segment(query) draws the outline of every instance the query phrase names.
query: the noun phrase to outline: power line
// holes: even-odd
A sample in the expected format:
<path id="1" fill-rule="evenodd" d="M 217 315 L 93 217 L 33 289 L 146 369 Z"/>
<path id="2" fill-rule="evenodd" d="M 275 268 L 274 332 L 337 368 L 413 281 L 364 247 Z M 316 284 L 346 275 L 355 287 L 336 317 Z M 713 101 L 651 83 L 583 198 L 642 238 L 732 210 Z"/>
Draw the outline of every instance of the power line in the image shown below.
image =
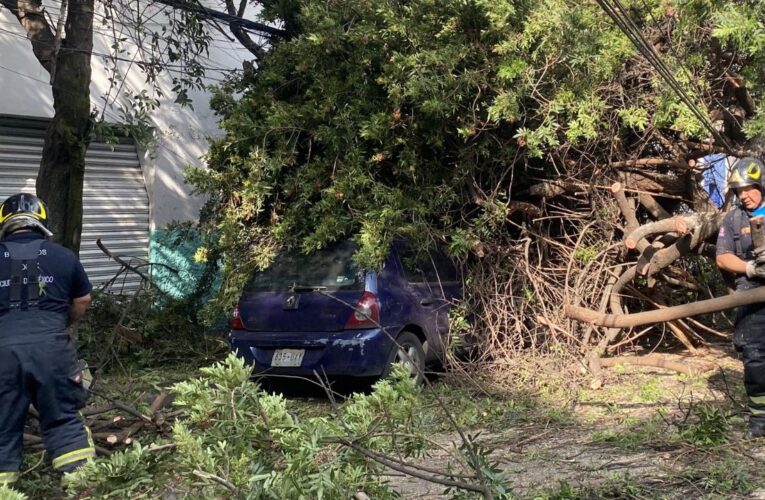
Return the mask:
<path id="1" fill-rule="evenodd" d="M 0 64 L 0 68 L 9 72 L 28 79 L 38 82 L 43 83 L 47 86 L 51 85 L 50 84 L 49 80 L 44 80 L 31 75 L 26 74 L 5 66 L 1 65 Z M 112 119 L 114 119 L 119 122 L 123 119 L 111 111 L 107 112 L 110 114 Z M 64 90 L 68 95 L 79 97 L 75 93 L 68 91 Z"/>
<path id="2" fill-rule="evenodd" d="M 49 85 L 49 81 L 37 78 L 31 75 L 25 74 L 11 68 L 1 65 L 0 64 L 0 69 L 34 81 Z M 188 161 L 188 158 L 181 157 L 178 153 L 174 151 L 167 146 L 158 142 L 155 146 L 160 149 L 163 149 L 184 161 Z M 119 124 L 123 119 L 111 111 L 107 111 L 107 114 Z M 74 93 L 66 91 L 69 95 L 74 95 Z M 159 128 L 160 134 L 164 134 Z M 204 131 L 203 129 L 197 129 Z"/>
<path id="3" fill-rule="evenodd" d="M 61 47 L 60 51 L 66 51 L 89 54 L 123 62 L 132 62 L 132 59 L 127 58 L 110 54 L 66 47 Z M 223 73 L 237 71 L 237 68 L 226 68 L 210 66 L 200 65 L 200 67 L 207 71 L 215 71 Z M 163 67 L 172 70 L 182 70 L 188 66 L 173 64 L 158 64 Z M 20 34 L 0 27 L 0 32 L 4 32 L 21 39 L 28 40 L 26 36 Z M 154 63 L 136 62 L 139 66 L 149 66 L 154 65 Z M 53 47 L 53 45 L 45 42 L 35 42 L 48 47 Z M 225 80 L 220 79 L 209 78 L 219 83 Z"/>
<path id="4" fill-rule="evenodd" d="M 150 4 L 158 4 L 166 6 L 172 9 L 199 14 L 203 18 L 223 21 L 229 24 L 233 24 L 262 36 L 267 36 L 271 38 L 286 38 L 288 34 L 286 30 L 272 26 L 259 22 L 246 19 L 220 11 L 204 7 L 201 3 L 187 0 L 153 0 Z M 49 0 L 48 1 L 60 4 L 61 0 Z"/>
<path id="5" fill-rule="evenodd" d="M 248 28 L 257 32 L 279 38 L 287 38 L 287 31 L 261 23 L 245 19 L 205 7 L 198 3 L 193 3 L 183 0 L 155 0 L 155 2 L 180 10 L 197 13 L 204 17 L 211 19 L 215 19 L 239 26 L 243 28 Z"/>
<path id="6" fill-rule="evenodd" d="M 698 83 L 694 76 L 693 72 L 689 66 L 685 64 L 678 51 L 672 42 L 671 33 L 668 29 L 666 33 L 667 41 L 667 45 L 674 58 L 674 63 L 684 70 L 688 77 L 690 86 L 692 85 L 696 93 L 700 96 L 704 94 L 704 89 Z M 646 0 L 641 0 L 645 10 L 659 33 L 663 33 L 662 27 L 658 20 L 654 15 Z M 713 92 L 708 95 L 719 107 L 724 108 L 725 106 L 720 101 L 716 95 Z M 639 11 L 640 9 L 636 6 Z"/>
<path id="7" fill-rule="evenodd" d="M 614 0 L 615 7 L 606 0 L 596 0 L 599 6 L 603 9 L 638 50 L 647 60 L 702 124 L 722 146 L 730 151 L 732 148 L 726 139 L 709 121 L 708 117 L 698 109 L 696 105 L 685 92 L 650 44 L 645 39 L 640 30 L 626 14 L 626 10 L 619 0 Z"/>

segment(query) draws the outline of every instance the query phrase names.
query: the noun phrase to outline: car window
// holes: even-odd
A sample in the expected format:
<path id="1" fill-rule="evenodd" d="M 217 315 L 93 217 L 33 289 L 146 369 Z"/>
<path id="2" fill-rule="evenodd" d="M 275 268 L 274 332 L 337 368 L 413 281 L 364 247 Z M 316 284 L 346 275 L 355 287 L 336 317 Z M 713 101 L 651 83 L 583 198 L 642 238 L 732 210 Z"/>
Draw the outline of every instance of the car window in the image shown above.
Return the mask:
<path id="1" fill-rule="evenodd" d="M 413 283 L 424 283 L 428 282 L 432 283 L 452 281 L 457 281 L 457 271 L 451 259 L 444 253 L 438 250 L 417 253 L 409 245 L 401 243 L 398 248 L 399 254 L 404 270 L 404 275 L 408 282 Z"/>
<path id="2" fill-rule="evenodd" d="M 449 282 L 458 281 L 458 276 L 456 266 L 450 257 L 440 250 L 431 250 L 430 255 L 437 274 L 434 281 Z"/>
<path id="3" fill-rule="evenodd" d="M 328 290 L 363 290 L 365 273 L 352 259 L 357 247 L 353 242 L 345 241 L 307 255 L 293 250 L 280 253 L 267 269 L 254 273 L 245 290 L 249 292 L 280 291 L 288 291 L 295 285 L 313 287 L 324 287 Z"/>
<path id="4" fill-rule="evenodd" d="M 407 244 L 400 243 L 398 246 L 398 252 L 403 267 L 405 279 L 411 283 L 422 283 L 427 282 L 425 270 L 430 264 L 425 260 L 423 255 L 419 255 Z"/>

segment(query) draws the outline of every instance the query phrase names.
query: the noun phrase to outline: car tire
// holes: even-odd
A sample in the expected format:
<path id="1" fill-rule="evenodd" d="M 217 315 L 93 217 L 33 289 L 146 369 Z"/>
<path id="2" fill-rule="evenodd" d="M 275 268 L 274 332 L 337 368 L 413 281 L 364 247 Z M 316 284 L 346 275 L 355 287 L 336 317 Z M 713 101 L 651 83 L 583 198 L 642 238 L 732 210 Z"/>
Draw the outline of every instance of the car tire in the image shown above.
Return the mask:
<path id="1" fill-rule="evenodd" d="M 405 363 L 409 369 L 410 374 L 415 380 L 418 385 L 423 383 L 424 379 L 425 361 L 425 354 L 422 343 L 418 337 L 412 333 L 407 331 L 402 331 L 396 339 L 398 345 L 394 345 L 388 358 L 382 378 L 389 377 L 395 363 Z"/>

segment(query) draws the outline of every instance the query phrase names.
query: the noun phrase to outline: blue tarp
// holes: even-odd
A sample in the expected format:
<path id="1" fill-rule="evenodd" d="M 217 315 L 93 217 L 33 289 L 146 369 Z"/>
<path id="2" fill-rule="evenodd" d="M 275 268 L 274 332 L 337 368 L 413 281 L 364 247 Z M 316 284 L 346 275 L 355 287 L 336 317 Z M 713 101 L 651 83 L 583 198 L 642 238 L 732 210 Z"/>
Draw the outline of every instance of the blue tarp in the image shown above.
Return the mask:
<path id="1" fill-rule="evenodd" d="M 712 202 L 718 209 L 724 204 L 725 198 L 726 184 L 728 173 L 728 167 L 727 156 L 722 153 L 716 153 L 705 157 L 702 159 L 705 164 L 703 174 L 703 187 L 709 195 Z"/>

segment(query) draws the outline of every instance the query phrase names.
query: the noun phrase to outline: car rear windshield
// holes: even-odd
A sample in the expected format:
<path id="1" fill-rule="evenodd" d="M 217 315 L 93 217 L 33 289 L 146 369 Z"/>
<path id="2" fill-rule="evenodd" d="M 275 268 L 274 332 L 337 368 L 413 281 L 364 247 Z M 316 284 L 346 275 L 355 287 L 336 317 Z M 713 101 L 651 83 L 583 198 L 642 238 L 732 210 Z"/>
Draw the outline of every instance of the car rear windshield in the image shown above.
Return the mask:
<path id="1" fill-rule="evenodd" d="M 355 244 L 349 241 L 345 241 L 307 255 L 297 251 L 286 251 L 279 254 L 267 269 L 254 273 L 245 290 L 251 292 L 286 291 L 290 290 L 294 287 L 323 287 L 330 291 L 345 290 L 364 290 L 364 272 L 352 259 L 356 249 Z"/>

